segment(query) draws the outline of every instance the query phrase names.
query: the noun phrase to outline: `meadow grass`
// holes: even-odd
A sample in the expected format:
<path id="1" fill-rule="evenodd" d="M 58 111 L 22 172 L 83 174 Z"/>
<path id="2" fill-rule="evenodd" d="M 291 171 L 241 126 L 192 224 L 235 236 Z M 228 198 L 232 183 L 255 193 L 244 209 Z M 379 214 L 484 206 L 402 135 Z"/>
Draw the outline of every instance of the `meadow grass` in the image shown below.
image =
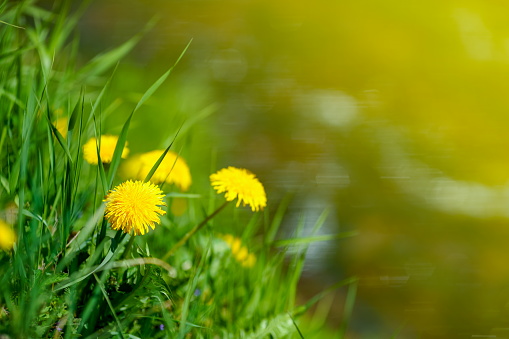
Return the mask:
<path id="1" fill-rule="evenodd" d="M 8 245 L 0 251 L 0 334 L 14 338 L 295 338 L 344 337 L 355 299 L 356 278 L 341 280 L 302 305 L 296 305 L 297 287 L 304 263 L 307 248 L 311 242 L 339 239 L 353 234 L 316 235 L 327 216 L 325 212 L 316 222 L 310 236 L 303 236 L 304 215 L 292 239 L 277 239 L 290 199 L 285 199 L 277 206 L 267 205 L 261 212 L 227 202 L 209 186 L 194 186 L 188 191 L 181 191 L 167 179 L 158 184 L 165 196 L 167 214 L 162 216 L 155 229 L 141 236 L 113 229 L 105 214 L 105 199 L 117 185 L 133 177 L 122 175 L 123 151 L 128 145 L 129 129 L 132 118 L 168 77 L 189 46 L 184 46 L 180 58 L 147 89 L 119 130 L 115 147 L 111 148 L 106 161 L 107 144 L 101 136 L 105 134 L 104 119 L 114 111 L 115 103 L 105 100 L 118 63 L 142 37 L 143 32 L 121 45 L 96 57 L 84 64 L 78 64 L 79 42 L 75 28 L 84 7 L 71 9 L 71 1 L 58 2 L 52 10 L 39 7 L 32 1 L 11 2 L 3 1 L 0 6 L 0 110 L 1 124 L 0 219 L 14 231 L 16 238 L 9 246 L 9 229 L 0 228 L 0 238 Z M 329 330 L 326 321 L 330 306 L 324 297 L 342 286 L 347 293 L 344 320 L 335 331 Z M 142 179 L 147 182 L 153 179 L 173 150 L 180 133 L 193 133 L 187 125 L 175 135 Z M 83 145 L 93 137 L 97 164 L 86 162 Z M 218 169 L 212 167 L 209 173 L 193 173 L 207 177 Z M 308 311 L 316 303 L 319 309 L 311 316 Z M 174 160 L 168 174 L 178 166 Z M 179 213 L 173 208 L 180 204 Z"/>

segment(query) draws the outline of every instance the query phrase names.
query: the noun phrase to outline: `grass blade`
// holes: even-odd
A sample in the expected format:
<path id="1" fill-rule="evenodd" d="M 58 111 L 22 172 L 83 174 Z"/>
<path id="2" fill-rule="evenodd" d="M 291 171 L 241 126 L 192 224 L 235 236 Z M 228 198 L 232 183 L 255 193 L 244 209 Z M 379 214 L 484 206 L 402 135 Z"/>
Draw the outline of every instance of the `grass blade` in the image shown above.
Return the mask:
<path id="1" fill-rule="evenodd" d="M 102 74 L 104 72 L 130 52 L 134 47 L 139 42 L 143 35 L 155 25 L 155 20 L 150 20 L 145 27 L 143 31 L 139 33 L 121 45 L 114 49 L 106 53 L 99 55 L 94 58 L 86 65 L 79 71 L 77 76 L 78 82 L 84 82 L 85 79 Z"/>
<path id="2" fill-rule="evenodd" d="M 110 167 L 109 175 L 108 180 L 108 188 L 111 188 L 114 176 L 118 169 L 122 152 L 125 146 L 127 138 L 127 135 L 132 118 L 135 112 L 148 100 L 167 78 L 171 72 L 181 59 L 189 47 L 192 41 L 191 40 L 180 55 L 175 64 L 156 81 L 144 94 L 134 109 L 131 113 L 123 126 L 122 130 L 119 136 Z"/>
<path id="3" fill-rule="evenodd" d="M 292 195 L 286 195 L 281 202 L 278 207 L 269 229 L 267 230 L 265 240 L 265 244 L 269 245 L 269 244 L 273 243 L 283 218 L 292 198 Z"/>
<path id="4" fill-rule="evenodd" d="M 169 145 L 158 159 L 151 169 L 147 175 L 144 180 L 144 182 L 148 182 L 152 177 L 168 152 L 169 151 L 178 135 L 181 128 L 179 128 L 173 139 Z M 172 167 L 172 170 L 176 162 L 178 158 L 179 157 L 177 157 Z M 169 176 L 171 172 L 167 174 Z"/>
<path id="5" fill-rule="evenodd" d="M 124 337 L 122 333 L 123 333 L 122 325 L 121 324 L 112 305 L 107 293 L 103 285 L 102 280 L 101 282 L 95 273 L 93 273 L 93 275 L 97 283 L 100 288 L 103 295 L 111 311 L 117 325 L 119 332 L 118 331 L 119 336 L 123 339 Z"/>
<path id="6" fill-rule="evenodd" d="M 137 111 L 153 94 L 160 86 L 166 79 L 176 66 L 182 58 L 186 52 L 190 45 L 192 41 L 192 39 L 191 39 L 182 52 L 173 66 L 156 81 L 144 94 L 136 106 L 133 112 L 133 113 Z"/>

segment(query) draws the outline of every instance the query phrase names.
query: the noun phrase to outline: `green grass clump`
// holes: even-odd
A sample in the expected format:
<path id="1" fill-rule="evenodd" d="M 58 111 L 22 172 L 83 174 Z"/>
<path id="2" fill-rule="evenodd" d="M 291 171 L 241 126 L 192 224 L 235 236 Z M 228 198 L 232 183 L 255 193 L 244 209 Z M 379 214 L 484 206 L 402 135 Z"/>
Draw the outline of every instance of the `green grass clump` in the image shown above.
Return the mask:
<path id="1" fill-rule="evenodd" d="M 134 47 L 141 35 L 81 65 L 77 63 L 79 45 L 74 29 L 83 7 L 70 12 L 70 1 L 58 2 L 52 11 L 38 7 L 31 1 L 13 2 L 5 1 L 0 4 L 0 126 L 0 219 L 12 226 L 17 238 L 12 248 L 0 250 L 0 333 L 16 338 L 164 338 L 252 338 L 311 337 L 321 331 L 327 311 L 321 319 L 312 319 L 315 326 L 308 333 L 297 325 L 301 316 L 329 290 L 300 306 L 295 305 L 297 286 L 309 243 L 343 237 L 348 235 L 315 236 L 325 218 L 318 220 L 311 236 L 304 237 L 299 229 L 293 239 L 275 240 L 288 203 L 284 201 L 274 213 L 268 208 L 256 213 L 230 205 L 213 219 L 217 197 L 210 187 L 193 187 L 190 193 L 174 192 L 162 185 L 168 205 L 184 201 L 187 207 L 181 215 L 174 215 L 169 211 L 155 230 L 143 236 L 134 236 L 110 229 L 104 214 L 104 198 L 113 187 L 127 179 L 119 175 L 122 151 L 127 142 L 130 120 L 167 78 L 178 61 L 148 88 L 118 131 L 118 139 L 111 163 L 91 165 L 83 160 L 83 145 L 88 139 L 104 134 L 103 121 L 114 109 L 115 103 L 108 104 L 105 98 L 118 61 Z M 240 228 L 236 225 L 245 225 L 234 237 L 240 239 L 243 248 L 257 258 L 247 264 L 240 253 L 224 240 L 224 234 Z M 355 286 L 355 279 L 347 279 L 332 286 L 330 290 L 346 285 Z M 345 316 L 350 314 L 355 292 L 348 294 Z M 289 247 L 296 249 L 288 265 L 286 252 Z M 335 335 L 342 336 L 346 329 L 346 321 Z M 145 180 L 150 178 L 161 162 L 162 156 Z M 166 150 L 179 141 L 177 135 Z M 186 128 L 181 133 L 192 133 L 192 129 Z M 0 238 L 8 236 L 0 230 Z"/>

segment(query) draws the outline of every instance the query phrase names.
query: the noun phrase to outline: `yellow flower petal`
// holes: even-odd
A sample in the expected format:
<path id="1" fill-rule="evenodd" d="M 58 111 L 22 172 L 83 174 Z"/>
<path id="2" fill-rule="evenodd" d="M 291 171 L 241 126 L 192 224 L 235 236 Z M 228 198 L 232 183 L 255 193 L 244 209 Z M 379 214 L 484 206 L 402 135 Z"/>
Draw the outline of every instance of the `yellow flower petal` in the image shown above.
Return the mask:
<path id="1" fill-rule="evenodd" d="M 111 135 L 102 135 L 100 139 L 100 152 L 99 152 L 102 163 L 111 163 L 116 145 L 118 141 L 118 137 Z M 83 157 L 88 163 L 98 165 L 97 148 L 97 139 L 93 137 L 88 140 L 83 147 Z M 127 141 L 121 155 L 122 158 L 126 158 L 130 150 L 127 147 Z"/>
<path id="2" fill-rule="evenodd" d="M 168 151 L 164 158 L 150 180 L 154 183 L 158 184 L 164 182 L 170 184 L 174 184 L 182 191 L 187 191 L 189 188 L 192 182 L 190 171 L 188 166 L 184 159 L 174 152 Z M 123 172 L 125 176 L 134 178 L 140 180 L 144 180 L 161 155 L 163 154 L 164 150 L 155 150 L 150 152 L 144 153 L 131 158 L 123 166 Z"/>
<path id="3" fill-rule="evenodd" d="M 246 267 L 248 268 L 253 267 L 256 262 L 256 258 L 254 254 L 250 253 L 247 258 L 243 261 L 242 266 Z"/>
<path id="4" fill-rule="evenodd" d="M 237 261 L 241 262 L 242 263 L 248 256 L 248 251 L 246 247 L 242 246 L 238 251 L 235 256 L 236 256 Z M 232 252 L 233 254 L 233 250 L 232 248 Z"/>
<path id="5" fill-rule="evenodd" d="M 230 167 L 222 169 L 210 176 L 211 184 L 218 194 L 225 193 L 225 197 L 227 201 L 232 201 L 238 198 L 236 206 L 238 207 L 242 202 L 243 206 L 248 205 L 251 207 L 252 211 L 262 210 L 266 205 L 266 194 L 263 186 L 254 174 L 245 169 L 241 169 L 229 166 Z"/>
<path id="6" fill-rule="evenodd" d="M 241 248 L 242 244 L 240 239 L 236 238 L 235 237 L 230 245 L 231 250 L 234 255 L 238 253 L 238 252 Z"/>
<path id="7" fill-rule="evenodd" d="M 231 244 L 232 245 L 235 238 L 231 235 L 230 234 L 226 234 L 222 236 L 222 238 L 231 248 Z"/>
<path id="8" fill-rule="evenodd" d="M 256 258 L 254 254 L 250 253 L 246 247 L 242 245 L 241 239 L 240 239 L 229 234 L 224 234 L 219 237 L 224 240 L 228 245 L 236 261 L 240 263 L 244 267 L 248 268 L 253 267 L 256 261 Z"/>
<path id="9" fill-rule="evenodd" d="M 14 231 L 11 226 L 10 226 L 6 223 L 4 221 L 0 220 L 0 248 L 3 250 L 7 251 L 11 249 L 16 241 L 16 235 Z"/>
<path id="10" fill-rule="evenodd" d="M 145 234 L 150 228 L 154 229 L 156 224 L 160 222 L 160 216 L 167 213 L 159 207 L 167 205 L 163 200 L 164 196 L 163 192 L 155 185 L 149 182 L 145 183 L 141 181 L 134 181 L 129 180 L 119 185 L 109 192 L 105 200 L 106 204 L 105 214 L 105 218 L 111 223 L 111 227 L 115 230 L 121 230 L 126 233 L 132 232 L 136 235 Z"/>

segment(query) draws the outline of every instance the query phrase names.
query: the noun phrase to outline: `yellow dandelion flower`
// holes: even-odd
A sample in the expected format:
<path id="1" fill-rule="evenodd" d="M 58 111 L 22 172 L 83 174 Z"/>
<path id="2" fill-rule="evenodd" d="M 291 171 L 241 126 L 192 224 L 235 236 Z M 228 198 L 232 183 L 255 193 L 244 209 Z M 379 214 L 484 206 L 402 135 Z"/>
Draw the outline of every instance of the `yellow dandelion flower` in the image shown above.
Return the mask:
<path id="1" fill-rule="evenodd" d="M 233 254 L 235 255 L 240 252 L 240 251 L 242 248 L 242 243 L 240 239 L 238 238 L 233 237 L 228 243 L 230 247 Z"/>
<path id="2" fill-rule="evenodd" d="M 66 138 L 68 130 L 68 121 L 67 117 L 62 117 L 58 119 L 53 124 L 58 131 L 63 136 L 61 137 Z"/>
<path id="3" fill-rule="evenodd" d="M 149 182 L 135 181 L 128 180 L 111 190 L 104 201 L 106 202 L 105 217 L 111 224 L 111 227 L 115 230 L 121 230 L 126 233 L 133 231 L 134 235 L 143 235 L 149 230 L 149 226 L 154 230 L 155 224 L 160 222 L 160 216 L 167 213 L 159 207 L 167 205 L 163 200 L 164 196 L 163 192 L 155 185 Z"/>
<path id="4" fill-rule="evenodd" d="M 182 191 L 187 191 L 189 188 L 192 182 L 190 171 L 188 166 L 184 159 L 174 152 L 168 151 L 164 158 L 150 180 L 152 182 L 157 184 L 165 182 L 169 184 L 174 184 Z M 165 150 L 156 150 L 138 155 L 131 158 L 123 165 L 123 172 L 125 176 L 134 178 L 140 180 L 144 180 L 152 168 L 164 151 Z"/>
<path id="5" fill-rule="evenodd" d="M 229 234 L 223 234 L 225 235 L 221 235 L 220 238 L 222 238 L 230 247 L 231 245 L 235 239 L 235 237 L 233 235 Z"/>
<path id="6" fill-rule="evenodd" d="M 16 241 L 16 235 L 14 231 L 11 226 L 10 226 L 6 223 L 4 221 L 0 220 L 0 248 L 3 250 L 7 251 L 11 249 Z"/>
<path id="7" fill-rule="evenodd" d="M 222 169 L 210 176 L 211 184 L 218 194 L 225 192 L 225 197 L 228 202 L 238 198 L 236 206 L 238 207 L 242 202 L 243 206 L 249 205 L 253 211 L 262 210 L 266 205 L 266 194 L 263 186 L 254 174 L 245 169 L 241 169 L 229 166 L 231 167 Z"/>
<path id="8" fill-rule="evenodd" d="M 246 247 L 241 247 L 237 253 L 236 252 L 236 257 L 239 262 L 243 263 L 247 258 L 249 254 L 249 253 Z"/>
<path id="9" fill-rule="evenodd" d="M 240 239 L 229 234 L 226 234 L 219 237 L 224 240 L 230 248 L 232 254 L 238 263 L 239 262 L 242 266 L 249 268 L 253 267 L 256 262 L 256 258 L 254 254 L 250 253 L 246 247 L 242 245 L 242 243 Z"/>
<path id="10" fill-rule="evenodd" d="M 242 263 L 243 266 L 248 268 L 253 267 L 256 262 L 256 258 L 254 254 L 250 253 L 247 257 Z"/>
<path id="11" fill-rule="evenodd" d="M 100 141 L 100 155 L 102 163 L 110 163 L 112 160 L 115 148 L 118 141 L 118 137 L 111 135 L 102 135 Z M 98 164 L 97 149 L 97 139 L 93 137 L 88 140 L 83 147 L 83 153 L 84 158 L 88 163 L 96 165 Z M 122 158 L 126 158 L 130 150 L 127 147 L 127 141 L 121 155 Z"/>

